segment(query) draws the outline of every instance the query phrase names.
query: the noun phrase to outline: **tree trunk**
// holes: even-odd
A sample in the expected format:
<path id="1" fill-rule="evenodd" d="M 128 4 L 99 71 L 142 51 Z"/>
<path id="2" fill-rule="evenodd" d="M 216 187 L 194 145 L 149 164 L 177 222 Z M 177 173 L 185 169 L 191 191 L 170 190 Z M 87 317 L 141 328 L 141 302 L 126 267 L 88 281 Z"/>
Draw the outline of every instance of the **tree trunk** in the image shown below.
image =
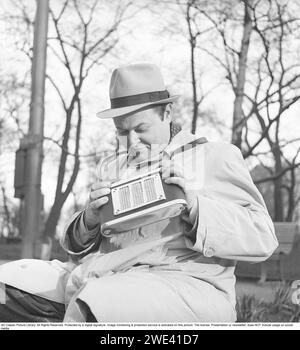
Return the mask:
<path id="1" fill-rule="evenodd" d="M 5 213 L 6 225 L 8 232 L 9 237 L 12 237 L 13 235 L 13 233 L 11 229 L 11 219 L 10 214 L 7 203 L 7 198 L 4 186 L 1 183 L 1 188 L 3 200 L 4 212 Z"/>
<path id="2" fill-rule="evenodd" d="M 191 73 L 192 79 L 193 99 L 193 111 L 192 124 L 192 128 L 191 130 L 192 134 L 195 134 L 197 127 L 198 109 L 199 105 L 198 103 L 197 88 L 196 83 L 197 83 L 196 79 L 195 66 L 195 39 L 196 38 L 192 37 L 190 38 L 191 44 Z"/>
<path id="3" fill-rule="evenodd" d="M 274 181 L 274 221 L 280 221 L 278 222 L 284 221 L 283 206 L 282 185 L 282 175 L 275 180 Z M 280 150 L 279 146 L 273 149 L 275 150 L 273 151 L 275 162 L 275 174 L 283 172 L 282 171 L 282 166 Z"/>
<path id="4" fill-rule="evenodd" d="M 72 104 L 72 110 L 67 113 L 66 129 L 65 130 L 63 145 L 65 145 L 62 151 L 59 169 L 57 185 L 54 203 L 52 207 L 49 215 L 46 221 L 45 227 L 43 233 L 42 241 L 50 243 L 56 232 L 56 227 L 58 223 L 60 216 L 62 208 L 65 202 L 72 190 L 78 174 L 80 166 L 79 154 L 79 150 L 81 130 L 82 117 L 80 100 L 78 98 L 78 94 L 75 95 L 78 111 L 78 120 L 76 129 L 75 144 L 75 161 L 72 173 L 65 190 L 63 192 L 62 190 L 65 174 L 66 164 L 68 155 L 67 151 L 68 149 L 68 143 L 70 135 L 71 120 L 74 104 Z"/>
<path id="5" fill-rule="evenodd" d="M 187 4 L 186 13 L 186 20 L 188 27 L 189 36 L 190 52 L 191 56 L 190 56 L 191 78 L 192 82 L 193 102 L 193 108 L 192 123 L 191 130 L 192 134 L 195 134 L 197 126 L 198 111 L 199 107 L 197 92 L 197 82 L 195 68 L 195 55 L 196 37 L 193 33 L 191 22 L 192 21 L 190 12 L 193 4 L 193 1 L 189 1 Z"/>
<path id="6" fill-rule="evenodd" d="M 56 227 L 60 217 L 62 207 L 63 207 L 65 200 L 64 196 L 65 197 L 62 193 L 61 195 L 56 197 L 55 200 L 54 204 L 52 205 L 51 210 L 45 224 L 43 241 L 47 241 L 47 237 L 51 237 L 50 238 L 54 237 L 54 236 L 56 232 Z"/>
<path id="7" fill-rule="evenodd" d="M 239 62 L 237 78 L 235 95 L 233 116 L 232 137 L 232 143 L 241 149 L 242 139 L 242 133 L 244 125 L 243 109 L 242 109 L 245 84 L 246 79 L 247 59 L 250 40 L 251 33 L 252 29 L 251 8 L 250 7 L 254 1 L 249 0 L 244 2 L 244 13 L 243 34 L 239 56 Z"/>
<path id="8" fill-rule="evenodd" d="M 293 219 L 293 215 L 295 208 L 295 187 L 296 183 L 295 172 L 295 168 L 292 168 L 290 172 L 290 186 L 288 192 L 288 209 L 286 217 L 286 221 L 290 223 Z"/>

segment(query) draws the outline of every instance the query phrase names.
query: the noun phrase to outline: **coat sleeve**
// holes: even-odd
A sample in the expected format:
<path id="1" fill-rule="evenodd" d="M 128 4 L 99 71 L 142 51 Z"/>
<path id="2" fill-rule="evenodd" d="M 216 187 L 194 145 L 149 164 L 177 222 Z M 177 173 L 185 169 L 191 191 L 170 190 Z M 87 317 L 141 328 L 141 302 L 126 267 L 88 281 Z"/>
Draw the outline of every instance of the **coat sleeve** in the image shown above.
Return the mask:
<path id="1" fill-rule="evenodd" d="M 65 227 L 64 232 L 61 238 L 60 243 L 63 249 L 72 257 L 76 259 L 79 259 L 98 249 L 100 246 L 102 237 L 100 231 L 100 224 L 95 228 L 89 231 L 84 220 L 84 210 L 81 211 L 77 212 L 67 221 Z M 108 178 L 110 170 L 107 166 L 109 163 L 112 157 L 110 156 L 103 159 L 100 163 L 98 167 L 98 176 L 102 181 Z"/>
<path id="2" fill-rule="evenodd" d="M 92 230 L 88 230 L 85 224 L 84 219 L 84 211 L 79 211 L 74 214 L 67 222 L 62 236 L 60 242 L 62 247 L 71 257 L 75 258 L 81 258 L 98 248 L 100 244 L 100 227 L 98 226 Z"/>
<path id="3" fill-rule="evenodd" d="M 194 224 L 193 228 L 187 234 L 187 243 L 190 248 L 201 252 L 205 256 L 210 257 L 214 256 L 227 259 L 257 262 L 265 260 L 274 252 L 278 245 L 274 230 L 274 226 L 266 208 L 263 198 L 253 182 L 241 153 L 237 147 L 227 144 L 208 144 L 206 146 L 204 165 L 205 163 L 203 187 L 198 193 L 190 214 L 190 219 Z"/>

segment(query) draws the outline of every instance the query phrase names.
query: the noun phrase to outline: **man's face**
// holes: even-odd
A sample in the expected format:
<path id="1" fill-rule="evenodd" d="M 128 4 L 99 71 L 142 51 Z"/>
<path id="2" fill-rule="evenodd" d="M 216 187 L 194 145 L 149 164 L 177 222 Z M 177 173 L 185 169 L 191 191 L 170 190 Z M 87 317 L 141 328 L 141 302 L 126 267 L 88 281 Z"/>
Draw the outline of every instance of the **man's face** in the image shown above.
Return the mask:
<path id="1" fill-rule="evenodd" d="M 120 150 L 127 150 L 131 159 L 137 163 L 149 158 L 150 152 L 152 157 L 164 149 L 169 142 L 170 136 L 170 123 L 171 119 L 168 112 L 165 115 L 163 119 L 155 109 L 149 109 L 148 110 L 140 111 L 132 115 L 113 118 L 117 131 Z"/>

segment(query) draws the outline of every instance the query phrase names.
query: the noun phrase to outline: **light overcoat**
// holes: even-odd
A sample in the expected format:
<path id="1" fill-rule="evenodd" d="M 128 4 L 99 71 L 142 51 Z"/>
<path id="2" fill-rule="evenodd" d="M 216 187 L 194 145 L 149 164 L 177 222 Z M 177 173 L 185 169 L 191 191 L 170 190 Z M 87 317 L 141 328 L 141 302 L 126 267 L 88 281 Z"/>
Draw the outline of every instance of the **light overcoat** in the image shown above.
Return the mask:
<path id="1" fill-rule="evenodd" d="M 102 238 L 96 252 L 92 252 L 99 239 L 87 245 L 83 252 L 73 253 L 68 236 L 73 229 L 88 232 L 84 224 L 82 212 L 76 213 L 68 222 L 61 242 L 63 247 L 73 258 L 73 262 L 63 263 L 56 261 L 21 260 L 3 265 L 0 269 L 0 281 L 32 293 L 57 301 L 66 303 L 67 309 L 65 321 L 85 321 L 85 312 L 80 301 L 87 304 L 99 322 L 235 322 L 235 277 L 234 272 L 236 261 L 260 262 L 268 258 L 278 246 L 273 224 L 261 195 L 252 180 L 240 150 L 231 144 L 209 142 L 200 143 L 184 152 L 172 155 L 172 151 L 198 138 L 186 131 L 180 131 L 164 150 L 165 159 L 169 158 L 184 175 L 186 182 L 186 190 L 194 196 L 193 206 L 184 220 L 180 218 L 167 219 L 140 229 Z M 129 166 L 119 158 L 109 158 L 103 162 L 101 169 L 101 179 L 112 178 L 116 174 L 118 178 L 125 179 L 144 170 Z"/>

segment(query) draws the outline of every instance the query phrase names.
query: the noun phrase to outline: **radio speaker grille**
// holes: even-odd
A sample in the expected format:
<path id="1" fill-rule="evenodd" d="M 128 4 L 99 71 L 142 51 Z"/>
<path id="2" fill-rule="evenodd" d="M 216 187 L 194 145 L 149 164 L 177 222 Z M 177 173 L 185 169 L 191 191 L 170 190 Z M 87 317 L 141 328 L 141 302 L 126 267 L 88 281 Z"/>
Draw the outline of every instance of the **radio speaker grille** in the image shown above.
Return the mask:
<path id="1" fill-rule="evenodd" d="M 144 177 L 134 181 L 114 187 L 111 192 L 114 211 L 114 215 L 118 215 L 126 212 L 166 198 L 165 195 L 162 184 L 160 174 L 156 173 L 157 174 L 148 175 Z"/>

